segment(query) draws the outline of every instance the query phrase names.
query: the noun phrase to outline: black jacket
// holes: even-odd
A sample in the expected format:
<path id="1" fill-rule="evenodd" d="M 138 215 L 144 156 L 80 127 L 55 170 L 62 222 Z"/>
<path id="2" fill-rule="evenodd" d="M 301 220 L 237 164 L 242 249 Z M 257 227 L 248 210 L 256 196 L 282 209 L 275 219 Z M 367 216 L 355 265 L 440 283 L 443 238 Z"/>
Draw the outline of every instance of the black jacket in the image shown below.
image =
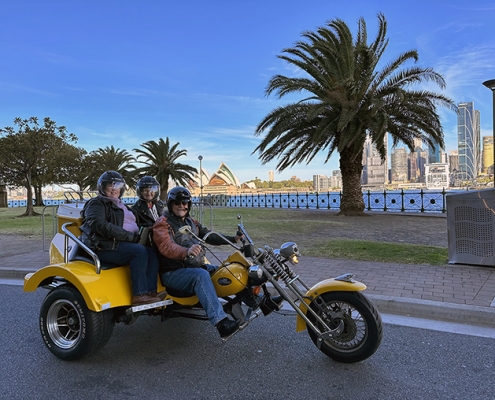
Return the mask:
<path id="1" fill-rule="evenodd" d="M 132 209 L 137 216 L 137 222 L 139 226 L 151 227 L 155 222 L 155 220 L 145 200 L 138 199 L 132 207 Z M 162 217 L 164 210 L 164 205 L 161 200 L 157 200 L 154 204 L 158 213 L 158 217 Z"/>
<path id="2" fill-rule="evenodd" d="M 85 205 L 82 212 L 83 222 L 80 228 L 82 235 L 82 242 L 94 250 L 117 250 L 119 241 L 136 242 L 139 240 L 139 233 L 127 231 L 123 228 L 124 216 L 124 211 L 109 199 L 103 196 L 98 196 L 89 200 Z"/>

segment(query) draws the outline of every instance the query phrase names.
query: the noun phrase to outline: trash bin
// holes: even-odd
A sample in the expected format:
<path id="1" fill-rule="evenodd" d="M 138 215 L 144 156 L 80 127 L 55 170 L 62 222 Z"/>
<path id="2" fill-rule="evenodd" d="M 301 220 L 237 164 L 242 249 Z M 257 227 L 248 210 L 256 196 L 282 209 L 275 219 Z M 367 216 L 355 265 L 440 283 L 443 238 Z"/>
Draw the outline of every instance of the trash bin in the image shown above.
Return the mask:
<path id="1" fill-rule="evenodd" d="M 471 191 L 458 194 L 447 194 L 446 198 L 447 212 L 448 250 L 449 263 L 468 264 L 472 265 L 495 266 L 494 248 L 495 228 L 495 189 L 485 189 L 487 190 Z"/>

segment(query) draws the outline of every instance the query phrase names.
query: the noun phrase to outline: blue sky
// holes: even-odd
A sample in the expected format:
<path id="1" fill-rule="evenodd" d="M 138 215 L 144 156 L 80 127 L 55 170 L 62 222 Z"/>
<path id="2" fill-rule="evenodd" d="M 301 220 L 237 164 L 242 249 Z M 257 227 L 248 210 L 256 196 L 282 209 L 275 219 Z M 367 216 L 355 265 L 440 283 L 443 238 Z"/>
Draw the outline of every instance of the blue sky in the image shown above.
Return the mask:
<path id="1" fill-rule="evenodd" d="M 179 160 L 199 168 L 198 156 L 203 155 L 202 165 L 211 175 L 224 161 L 242 182 L 258 177 L 267 181 L 269 169 L 275 170 L 276 162 L 262 165 L 256 154 L 251 154 L 261 139 L 254 136 L 255 128 L 265 115 L 282 102 L 264 94 L 268 81 L 275 74 L 293 76 L 301 73 L 277 58 L 284 48 L 291 47 L 305 30 L 314 30 L 334 18 L 342 19 L 356 32 L 358 18 L 365 17 L 371 41 L 376 33 L 378 12 L 383 12 L 388 22 L 389 45 L 383 57 L 385 63 L 410 48 L 418 50 L 420 67 L 432 67 L 446 78 L 447 88 L 443 93 L 457 102 L 472 101 L 480 112 L 482 136 L 492 134 L 492 94 L 481 82 L 495 77 L 495 1 L 358 0 L 336 1 L 307 0 L 195 1 L 137 0 L 33 1 L 18 0 L 1 2 L 0 47 L 0 127 L 11 126 L 15 117 L 49 117 L 79 137 L 77 145 L 89 151 L 112 145 L 130 152 L 146 141 L 168 137 L 188 154 Z M 314 174 L 331 175 L 331 171 L 338 168 L 338 154 L 325 164 L 323 154 L 308 165 L 302 164 L 274 175 L 276 180 L 290 179 L 292 175 L 311 180 Z M 456 114 L 446 109 L 440 109 L 447 151 L 457 149 Z"/>

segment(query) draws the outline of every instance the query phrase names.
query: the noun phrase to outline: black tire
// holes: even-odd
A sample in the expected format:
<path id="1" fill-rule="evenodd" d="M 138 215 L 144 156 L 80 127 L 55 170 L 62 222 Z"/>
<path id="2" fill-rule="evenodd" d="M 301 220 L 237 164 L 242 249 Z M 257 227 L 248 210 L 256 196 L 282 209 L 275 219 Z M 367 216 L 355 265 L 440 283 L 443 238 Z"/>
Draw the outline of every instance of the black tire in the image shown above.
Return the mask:
<path id="1" fill-rule="evenodd" d="M 345 325 L 341 334 L 321 342 L 320 350 L 329 357 L 339 362 L 350 363 L 362 361 L 375 353 L 381 343 L 383 331 L 381 316 L 375 306 L 360 292 L 328 292 L 314 299 L 310 306 L 331 329 L 336 329 L 342 320 Z M 308 332 L 313 342 L 318 346 L 318 337 L 315 332 L 308 327 Z M 307 317 L 321 330 L 321 324 L 315 322 L 316 318 L 308 311 Z M 322 311 L 327 305 L 332 313 L 340 314 L 335 318 Z"/>
<path id="2" fill-rule="evenodd" d="M 46 296 L 40 310 L 40 329 L 43 340 L 48 349 L 56 356 L 64 360 L 75 360 L 89 355 L 104 346 L 112 335 L 114 324 L 112 309 L 101 312 L 95 312 L 88 309 L 82 296 L 75 288 L 68 286 L 62 286 L 54 289 Z"/>

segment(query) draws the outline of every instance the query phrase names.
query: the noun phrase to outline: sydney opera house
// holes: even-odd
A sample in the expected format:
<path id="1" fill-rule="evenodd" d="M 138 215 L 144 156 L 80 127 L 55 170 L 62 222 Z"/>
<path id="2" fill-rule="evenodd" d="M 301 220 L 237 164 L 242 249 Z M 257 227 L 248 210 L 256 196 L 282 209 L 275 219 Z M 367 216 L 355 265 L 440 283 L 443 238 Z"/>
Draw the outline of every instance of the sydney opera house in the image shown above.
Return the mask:
<path id="1" fill-rule="evenodd" d="M 248 189 L 256 189 L 256 188 L 253 182 L 241 184 L 230 168 L 226 164 L 222 162 L 216 171 L 211 176 L 203 167 L 200 173 L 194 176 L 194 180 L 190 183 L 190 187 L 193 193 L 196 195 L 202 191 L 203 195 L 214 194 L 228 194 L 237 192 Z"/>

